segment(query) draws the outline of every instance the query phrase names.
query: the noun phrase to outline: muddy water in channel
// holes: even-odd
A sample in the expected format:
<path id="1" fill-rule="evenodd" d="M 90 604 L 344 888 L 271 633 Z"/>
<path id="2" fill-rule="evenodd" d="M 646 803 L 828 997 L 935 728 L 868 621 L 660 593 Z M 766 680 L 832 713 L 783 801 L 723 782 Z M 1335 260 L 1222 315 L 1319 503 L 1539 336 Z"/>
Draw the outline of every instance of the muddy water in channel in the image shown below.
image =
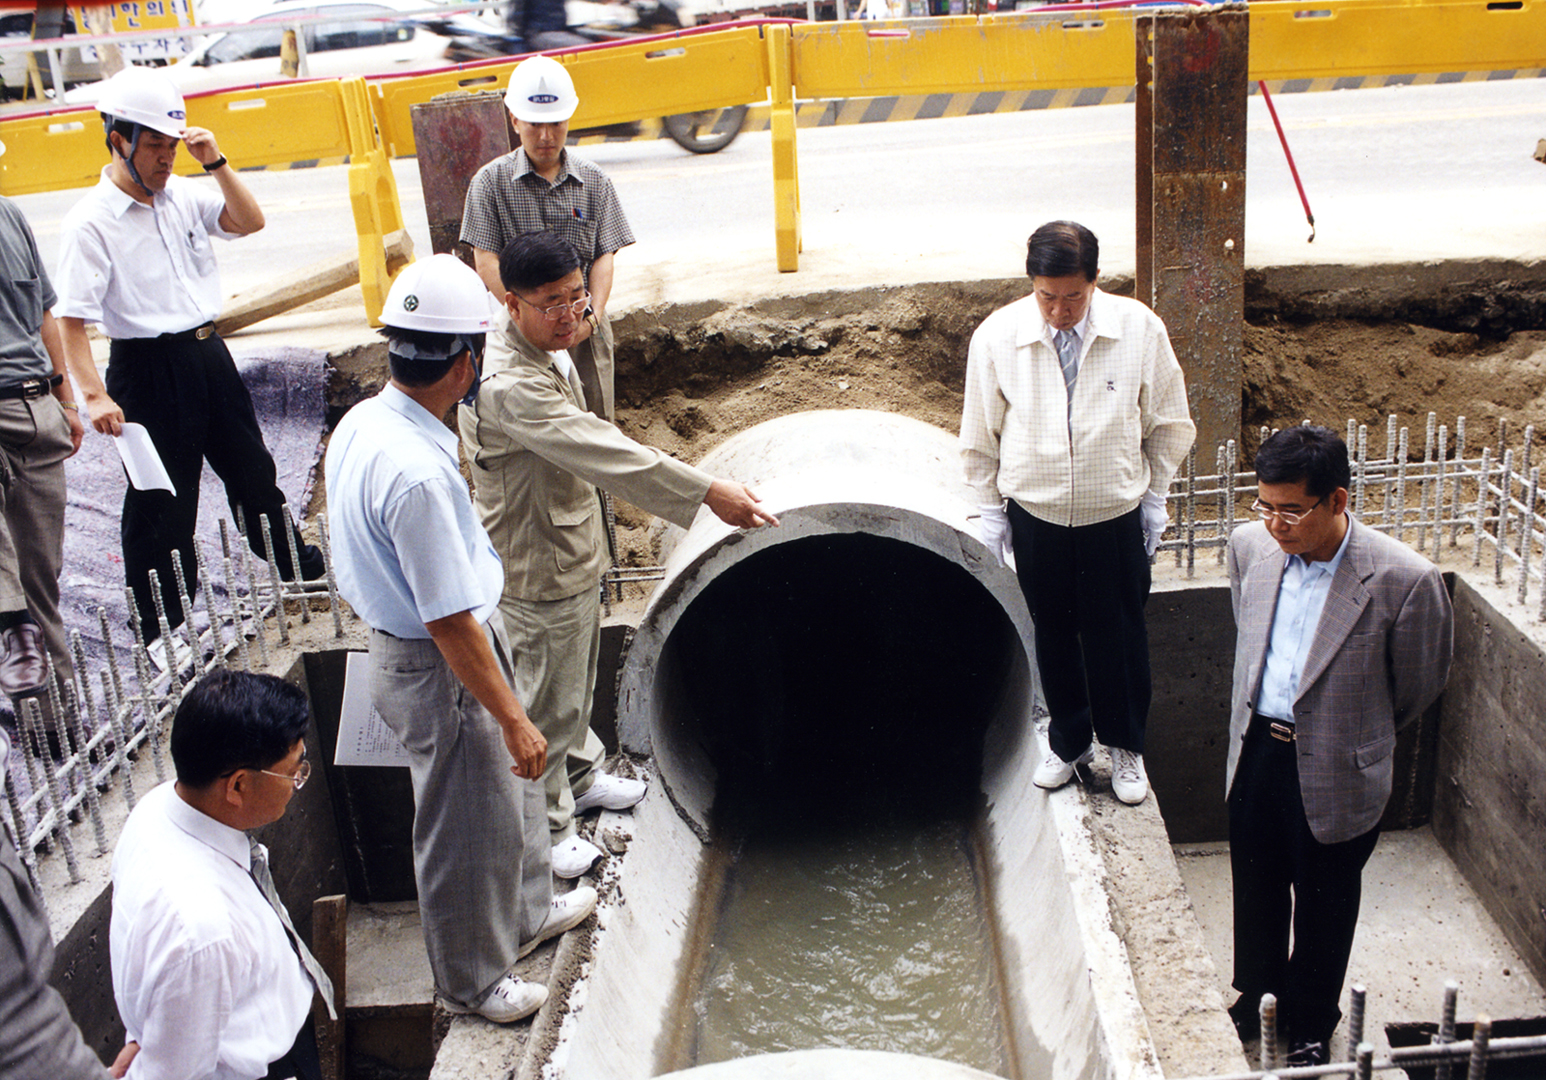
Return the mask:
<path id="1" fill-rule="evenodd" d="M 743 833 L 725 877 L 718 916 L 695 1001 L 697 1065 L 786 1050 L 833 1047 L 900 1052 L 951 1060 L 999 1075 L 1008 1075 L 998 976 L 973 851 L 969 815 L 917 820 L 916 815 L 879 811 L 869 820 L 843 812 L 840 825 L 801 830 L 763 825 Z"/>

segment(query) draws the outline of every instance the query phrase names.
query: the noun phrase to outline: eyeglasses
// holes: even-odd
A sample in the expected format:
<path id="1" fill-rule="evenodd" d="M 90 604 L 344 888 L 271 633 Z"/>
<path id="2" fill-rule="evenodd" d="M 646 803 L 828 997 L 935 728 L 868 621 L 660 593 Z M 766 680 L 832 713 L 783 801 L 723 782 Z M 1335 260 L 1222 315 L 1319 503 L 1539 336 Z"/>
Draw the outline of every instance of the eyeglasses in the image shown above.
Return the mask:
<path id="1" fill-rule="evenodd" d="M 1280 511 L 1264 506 L 1258 499 L 1253 502 L 1250 508 L 1252 512 L 1265 519 L 1275 519 L 1289 526 L 1294 526 L 1298 524 L 1326 500 L 1324 495 L 1305 511 L 1295 512 Z"/>
<path id="2" fill-rule="evenodd" d="M 588 292 L 579 299 L 569 303 L 559 304 L 546 307 L 540 307 L 515 293 L 517 300 L 533 307 L 543 315 L 546 320 L 555 322 L 563 317 L 564 313 L 568 312 L 576 317 L 582 316 L 590 306 L 591 296 Z"/>
<path id="3" fill-rule="evenodd" d="M 297 792 L 305 785 L 312 772 L 310 759 L 302 759 L 299 764 L 294 774 L 284 774 L 258 768 L 254 771 L 290 782 Z"/>

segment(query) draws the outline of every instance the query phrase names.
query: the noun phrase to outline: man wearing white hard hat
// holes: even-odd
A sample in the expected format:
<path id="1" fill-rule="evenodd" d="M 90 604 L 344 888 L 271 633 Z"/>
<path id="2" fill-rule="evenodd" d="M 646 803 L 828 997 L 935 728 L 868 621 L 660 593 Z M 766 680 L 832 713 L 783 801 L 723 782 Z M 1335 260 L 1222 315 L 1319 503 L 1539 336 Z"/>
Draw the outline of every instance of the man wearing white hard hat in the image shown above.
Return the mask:
<path id="1" fill-rule="evenodd" d="M 265 215 L 207 129 L 187 126 L 183 97 L 163 72 L 129 66 L 107 81 L 98 102 L 111 159 L 97 186 L 66 215 L 61 231 L 59 318 L 65 353 L 94 429 L 117 437 L 126 421 L 144 425 L 177 491 L 126 491 L 121 526 L 125 571 L 146 641 L 160 634 L 148 573 L 156 571 L 170 627 L 184 619 L 171 561 L 177 551 L 190 595 L 196 595 L 197 575 L 193 538 L 198 508 L 199 478 L 205 459 L 222 480 L 231 506 L 241 506 L 252 551 L 265 555 L 260 517 L 268 517 L 281 576 L 295 577 L 283 526 L 284 499 L 246 387 L 214 326 L 222 298 L 211 236 L 230 240 L 262 229 Z M 97 370 L 85 328 L 97 322 L 112 343 L 105 379 Z M 172 175 L 180 142 L 214 182 L 200 182 Z M 301 576 L 314 579 L 325 572 L 320 550 L 303 544 L 297 534 Z"/>
<path id="2" fill-rule="evenodd" d="M 580 255 L 582 274 L 592 300 L 569 351 L 578 371 L 592 411 L 610 419 L 613 415 L 613 334 L 606 314 L 613 283 L 615 252 L 635 241 L 611 181 L 596 165 L 569 154 L 565 147 L 569 121 L 580 103 L 571 77 L 562 64 L 547 56 L 533 56 L 515 67 L 504 99 L 522 144 L 517 149 L 484 165 L 469 184 L 460 239 L 473 248 L 476 269 L 492 295 L 502 304 L 506 290 L 499 276 L 499 255 L 516 236 L 539 231 L 553 232 L 567 240 Z M 490 359 L 503 361 L 514 352 L 505 321 L 490 343 Z"/>
<path id="3" fill-rule="evenodd" d="M 536 946 L 580 923 L 595 909 L 596 892 L 584 886 L 554 898 L 542 785 L 547 746 L 513 690 L 511 662 L 497 608 L 503 582 L 500 561 L 476 513 L 458 466 L 457 438 L 441 420 L 459 402 L 475 398 L 493 309 L 477 275 L 452 255 L 437 255 L 407 267 L 392 284 L 382 315 L 392 378 L 378 395 L 352 408 L 336 427 L 324 462 L 338 590 L 370 627 L 372 704 L 408 750 L 415 799 L 414 856 L 420 914 L 433 976 L 445 1008 L 503 1023 L 529 1016 L 544 1003 L 546 988 L 521 981 L 509 969 Z"/>
<path id="4" fill-rule="evenodd" d="M 79 449 L 83 431 L 67 377 L 58 327 L 51 311 L 57 299 L 26 219 L 11 200 L 0 197 L 0 690 L 14 699 L 36 695 L 46 711 L 49 668 L 66 683 L 74 674 L 58 606 L 65 505 L 65 460 Z"/>

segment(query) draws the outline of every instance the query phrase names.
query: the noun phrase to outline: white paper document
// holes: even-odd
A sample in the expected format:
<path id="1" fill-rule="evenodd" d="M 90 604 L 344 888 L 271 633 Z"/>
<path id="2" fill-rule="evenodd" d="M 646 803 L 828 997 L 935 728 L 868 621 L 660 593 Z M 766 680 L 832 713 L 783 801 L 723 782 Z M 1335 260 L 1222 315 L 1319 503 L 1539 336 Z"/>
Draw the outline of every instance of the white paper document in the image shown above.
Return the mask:
<path id="1" fill-rule="evenodd" d="M 175 488 L 144 426 L 134 422 L 126 422 L 121 425 L 121 434 L 113 441 L 119 452 L 132 486 L 140 491 L 163 490 L 176 494 Z"/>
<path id="2" fill-rule="evenodd" d="M 347 656 L 345 684 L 334 764 L 360 766 L 406 766 L 410 763 L 408 753 L 392 730 L 387 726 L 371 703 L 369 655 L 365 653 L 351 653 Z"/>

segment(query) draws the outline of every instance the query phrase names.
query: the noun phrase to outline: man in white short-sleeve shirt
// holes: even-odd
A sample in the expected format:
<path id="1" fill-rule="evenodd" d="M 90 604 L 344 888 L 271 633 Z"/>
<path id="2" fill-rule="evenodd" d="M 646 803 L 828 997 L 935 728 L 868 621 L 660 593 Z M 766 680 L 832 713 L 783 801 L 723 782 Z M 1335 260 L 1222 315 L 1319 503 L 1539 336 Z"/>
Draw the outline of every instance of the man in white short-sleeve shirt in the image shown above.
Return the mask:
<path id="1" fill-rule="evenodd" d="M 213 324 L 223 300 L 211 237 L 230 240 L 258 231 L 266 223 L 261 209 L 206 129 L 186 126 L 183 98 L 163 72 L 130 66 L 106 82 L 99 102 L 112 159 L 97 185 L 66 215 L 61 230 L 58 315 L 65 355 L 95 430 L 117 437 L 126 421 L 144 425 L 177 491 L 126 489 L 121 526 L 125 574 L 147 642 L 161 633 L 148 575 L 155 570 L 170 627 L 184 621 L 172 560 L 176 551 L 190 597 L 196 594 L 198 578 L 193 539 L 198 509 L 199 479 L 205 460 L 223 482 L 231 507 L 241 506 L 250 546 L 263 558 L 262 518 L 267 517 L 281 577 L 295 577 L 284 525 L 284 499 L 246 387 Z M 214 181 L 212 185 L 172 175 L 180 141 Z M 97 322 L 111 342 L 106 378 L 97 372 L 85 326 Z M 325 573 L 321 552 L 294 535 L 302 577 L 313 579 Z"/>

